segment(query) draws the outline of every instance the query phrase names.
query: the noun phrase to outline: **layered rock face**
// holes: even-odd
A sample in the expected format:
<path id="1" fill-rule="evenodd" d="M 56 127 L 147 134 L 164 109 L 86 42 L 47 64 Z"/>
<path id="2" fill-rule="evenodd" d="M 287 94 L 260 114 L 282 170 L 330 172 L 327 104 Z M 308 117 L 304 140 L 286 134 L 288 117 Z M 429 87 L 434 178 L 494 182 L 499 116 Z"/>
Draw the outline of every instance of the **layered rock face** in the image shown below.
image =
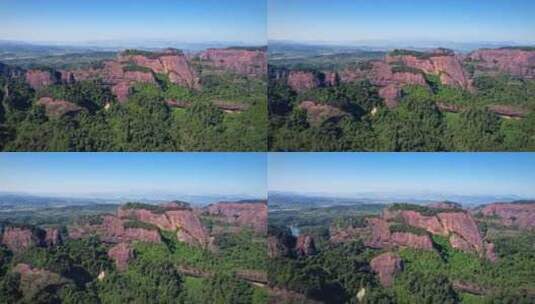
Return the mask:
<path id="1" fill-rule="evenodd" d="M 6 226 L 2 234 L 0 243 L 4 244 L 7 248 L 16 253 L 21 252 L 31 247 L 36 246 L 38 247 L 53 246 L 61 243 L 61 238 L 57 229 L 49 228 L 45 230 L 37 228 L 16 227 Z"/>
<path id="2" fill-rule="evenodd" d="M 48 288 L 52 287 L 52 288 L 60 286 L 68 283 L 68 280 L 62 277 L 58 274 L 47 270 L 38 268 L 34 268 L 28 264 L 20 263 L 15 266 L 12 271 L 20 274 L 20 285 L 22 288 L 22 292 L 24 295 L 31 294 L 35 295 Z"/>
<path id="3" fill-rule="evenodd" d="M 506 226 L 515 226 L 521 229 L 528 230 L 535 230 L 535 202 L 529 202 L 523 203 L 520 202 L 516 203 L 497 203 L 491 204 L 486 206 L 481 209 L 481 213 L 486 216 L 498 216 L 500 220 L 500 223 Z"/>
<path id="4" fill-rule="evenodd" d="M 413 210 L 393 210 L 389 208 L 385 209 L 380 217 L 368 218 L 366 227 L 342 229 L 343 233 L 337 230 L 331 231 L 331 241 L 335 242 L 346 241 L 350 239 L 361 238 L 367 246 L 374 248 L 386 248 L 407 247 L 426 250 L 434 250 L 433 243 L 430 235 L 438 235 L 447 237 L 452 247 L 467 252 L 475 253 L 492 261 L 496 260 L 493 243 L 484 242 L 476 222 L 470 213 L 460 209 L 455 205 L 448 205 L 448 208 L 440 208 L 428 216 Z M 422 230 L 411 231 L 411 227 Z M 397 225 L 402 225 L 399 229 Z"/>
<path id="5" fill-rule="evenodd" d="M 495 70 L 499 72 L 510 74 L 521 77 L 530 78 L 535 78 L 535 50 L 528 50 L 506 48 L 502 49 L 488 49 L 473 51 L 467 58 L 468 60 L 476 64 L 479 69 L 490 70 Z"/>
<path id="6" fill-rule="evenodd" d="M 200 56 L 201 60 L 207 61 L 216 68 L 221 68 L 232 71 L 239 74 L 257 77 L 266 75 L 267 71 L 267 56 L 265 50 L 252 50 L 228 48 L 229 49 L 209 49 L 201 53 Z"/>
<path id="7" fill-rule="evenodd" d="M 53 75 L 50 71 L 38 70 L 33 69 L 35 70 L 30 70 L 26 71 L 25 78 L 26 76 L 26 82 L 35 90 L 37 90 L 43 87 L 51 85 L 56 83 L 58 80 L 55 75 Z"/>
<path id="8" fill-rule="evenodd" d="M 402 270 L 402 262 L 400 257 L 396 254 L 389 252 L 380 255 L 376 257 L 371 260 L 370 265 L 372 269 L 378 276 L 381 283 L 384 287 L 388 287 L 392 286 L 394 275 L 398 272 Z"/>
<path id="9" fill-rule="evenodd" d="M 255 232 L 264 234 L 267 233 L 267 217 L 268 219 L 267 210 L 267 201 L 257 201 L 255 202 L 221 202 L 210 205 L 205 208 L 206 212 L 211 215 L 223 217 L 226 223 L 252 228 Z"/>
<path id="10" fill-rule="evenodd" d="M 423 56 L 409 55 L 387 55 L 385 58 L 385 62 L 391 64 L 401 63 L 406 66 L 421 70 L 426 73 L 439 76 L 442 84 L 447 85 L 460 87 L 469 90 L 473 90 L 472 83 L 468 76 L 465 72 L 459 57 L 452 52 L 442 51 L 436 51 L 438 52 L 427 53 Z"/>
<path id="11" fill-rule="evenodd" d="M 210 241 L 207 233 L 201 223 L 198 217 L 191 208 L 173 205 L 169 205 L 163 208 L 166 210 L 162 213 L 158 213 L 145 209 L 131 209 L 123 207 L 120 207 L 118 211 L 118 217 L 124 219 L 135 219 L 139 221 L 152 224 L 163 230 L 177 231 L 177 238 L 180 240 L 192 245 L 199 245 L 204 247 L 208 245 Z"/>
<path id="12" fill-rule="evenodd" d="M 190 65 L 185 55 L 179 51 L 168 49 L 162 53 L 149 56 L 141 55 L 129 55 L 124 53 L 119 55 L 118 61 L 122 63 L 134 62 L 137 65 L 148 68 L 153 72 L 167 75 L 172 83 L 173 83 L 187 87 L 191 89 L 196 89 L 200 88 L 200 84 L 199 79 L 194 70 Z"/>
<path id="13" fill-rule="evenodd" d="M 310 256 L 316 254 L 316 249 L 315 245 L 314 240 L 311 235 L 303 234 L 298 236 L 295 249 L 297 254 L 301 256 Z"/>
<path id="14" fill-rule="evenodd" d="M 37 105 L 42 105 L 45 109 L 46 116 L 50 118 L 55 117 L 60 117 L 65 115 L 70 114 L 76 113 L 82 111 L 82 107 L 79 106 L 71 102 L 64 100 L 57 100 L 50 97 L 42 97 L 37 101 Z"/>
<path id="15" fill-rule="evenodd" d="M 115 243 L 137 241 L 142 241 L 152 243 L 161 243 L 161 238 L 159 233 L 156 229 L 136 228 L 125 227 L 128 223 L 128 219 L 122 219 L 112 215 L 104 215 L 102 218 L 102 223 L 95 225 L 81 225 L 69 226 L 69 237 L 75 239 L 83 238 L 91 234 L 97 234 L 104 242 Z"/>
<path id="16" fill-rule="evenodd" d="M 386 106 L 392 108 L 398 105 L 398 101 L 401 92 L 401 88 L 406 85 L 415 85 L 428 86 L 422 73 L 417 73 L 401 71 L 395 71 L 387 61 L 370 61 L 367 69 L 358 69 L 348 68 L 341 72 L 340 79 L 343 82 L 351 82 L 364 79 L 369 79 L 371 83 L 380 87 L 379 94 L 384 100 Z"/>
<path id="17" fill-rule="evenodd" d="M 433 250 L 433 245 L 431 239 L 428 235 L 419 235 L 407 232 L 391 232 L 389 223 L 385 220 L 381 218 L 371 218 L 367 220 L 371 231 L 371 237 L 365 241 L 366 245 L 373 248 L 382 248 L 405 247 L 427 250 Z"/>
<path id="18" fill-rule="evenodd" d="M 299 104 L 299 109 L 306 111 L 307 115 L 307 120 L 310 124 L 315 125 L 319 125 L 328 120 L 341 118 L 344 116 L 348 115 L 348 113 L 342 110 L 337 107 L 331 105 L 323 104 L 313 101 L 304 101 Z"/>
<path id="19" fill-rule="evenodd" d="M 287 80 L 288 86 L 293 90 L 299 93 L 318 87 L 320 83 L 315 74 L 311 72 L 299 71 L 291 71 L 288 73 Z"/>
<path id="20" fill-rule="evenodd" d="M 127 269 L 128 263 L 134 256 L 134 252 L 132 247 L 127 243 L 119 243 L 113 247 L 108 251 L 108 255 L 115 263 L 117 270 L 121 271 L 125 271 Z"/>

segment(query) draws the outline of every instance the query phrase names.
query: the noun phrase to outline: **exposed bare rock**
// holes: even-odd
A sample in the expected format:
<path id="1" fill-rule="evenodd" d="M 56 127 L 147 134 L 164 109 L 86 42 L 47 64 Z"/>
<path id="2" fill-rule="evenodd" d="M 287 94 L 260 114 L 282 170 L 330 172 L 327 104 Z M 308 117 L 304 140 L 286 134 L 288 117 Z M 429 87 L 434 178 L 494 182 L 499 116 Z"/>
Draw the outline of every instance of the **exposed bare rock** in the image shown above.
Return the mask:
<path id="1" fill-rule="evenodd" d="M 252 201 L 250 202 L 221 202 L 207 206 L 205 209 L 208 214 L 222 217 L 228 223 L 240 226 L 253 228 L 255 232 L 264 234 L 267 233 L 267 201 Z"/>
<path id="2" fill-rule="evenodd" d="M 30 70 L 26 71 L 26 80 L 29 85 L 35 90 L 37 90 L 43 87 L 51 85 L 56 83 L 58 80 L 54 74 L 52 72 L 43 70 L 33 69 L 34 70 Z"/>
<path id="3" fill-rule="evenodd" d="M 225 49 L 208 49 L 200 54 L 200 59 L 207 61 L 216 68 L 221 68 L 232 71 L 239 74 L 251 76 L 264 76 L 267 72 L 267 56 L 264 49 L 252 50 L 233 48 L 229 48 Z"/>
<path id="4" fill-rule="evenodd" d="M 113 85 L 111 89 L 113 94 L 116 96 L 118 101 L 122 103 L 126 102 L 129 96 L 130 84 L 129 82 L 120 82 L 114 85 Z"/>
<path id="5" fill-rule="evenodd" d="M 324 84 L 327 86 L 337 86 L 339 83 L 339 77 L 337 73 L 335 72 L 328 71 L 323 73 L 324 75 Z"/>
<path id="6" fill-rule="evenodd" d="M 395 55 L 388 55 L 385 57 L 385 61 L 390 64 L 394 64 L 401 63 L 406 66 L 421 70 L 426 73 L 439 76 L 442 84 L 447 85 L 460 87 L 469 90 L 473 90 L 472 82 L 464 71 L 460 58 L 452 52 L 440 51 L 438 52 L 422 53 L 422 56 L 409 54 Z"/>
<path id="7" fill-rule="evenodd" d="M 515 226 L 521 229 L 526 230 L 535 230 L 535 202 L 525 201 L 527 202 L 503 203 L 494 203 L 486 206 L 481 209 L 481 213 L 486 216 L 496 216 L 500 218 L 500 223 L 506 226 Z"/>
<path id="8" fill-rule="evenodd" d="M 310 256 L 315 254 L 316 253 L 316 249 L 315 245 L 314 240 L 311 235 L 304 234 L 302 234 L 298 236 L 296 246 L 296 253 L 301 256 Z"/>
<path id="9" fill-rule="evenodd" d="M 163 230 L 177 231 L 177 238 L 180 240 L 192 245 L 199 245 L 205 247 L 209 245 L 210 241 L 207 233 L 201 223 L 198 217 L 191 208 L 187 207 L 171 206 L 167 207 L 163 212 L 156 212 L 141 208 L 128 208 L 123 206 L 118 209 L 118 217 L 124 219 L 128 219 L 132 218 L 142 222 L 153 224 Z"/>
<path id="10" fill-rule="evenodd" d="M 299 108 L 306 111 L 307 115 L 307 119 L 310 124 L 315 125 L 319 125 L 324 122 L 328 120 L 334 119 L 338 119 L 344 116 L 348 115 L 348 113 L 334 106 L 325 104 L 318 103 L 314 101 L 304 101 L 299 104 Z"/>
<path id="11" fill-rule="evenodd" d="M 176 50 L 168 49 L 161 53 L 156 53 L 149 55 L 136 54 L 132 55 L 125 53 L 120 54 L 118 58 L 119 62 L 133 62 L 140 66 L 148 68 L 153 72 L 167 75 L 172 83 L 178 84 L 192 89 L 196 89 L 200 88 L 199 78 L 194 70 L 190 65 L 185 55 L 181 52 Z"/>
<path id="12" fill-rule="evenodd" d="M 297 92 L 302 92 L 318 87 L 320 83 L 315 74 L 311 72 L 301 71 L 290 71 L 288 75 L 287 81 L 289 86 L 293 90 Z"/>
<path id="13" fill-rule="evenodd" d="M 428 207 L 439 209 L 458 209 L 462 208 L 462 205 L 458 203 L 449 201 L 441 201 L 443 202 L 439 202 L 433 203 L 428 205 Z"/>
<path id="14" fill-rule="evenodd" d="M 496 262 L 498 259 L 498 258 L 495 251 L 495 245 L 492 243 L 488 242 L 486 243 L 485 244 L 485 251 L 486 249 L 485 255 L 488 260 L 492 262 Z"/>
<path id="15" fill-rule="evenodd" d="M 45 110 L 47 117 L 60 117 L 69 114 L 77 113 L 82 111 L 82 107 L 79 106 L 71 102 L 63 100 L 56 100 L 50 97 L 42 97 L 37 101 L 37 105 L 41 105 L 45 107 Z"/>
<path id="16" fill-rule="evenodd" d="M 115 263 L 116 267 L 118 271 L 124 271 L 127 269 L 128 263 L 134 256 L 134 252 L 132 247 L 127 243 L 119 243 L 113 247 L 108 251 L 108 255 Z"/>
<path id="17" fill-rule="evenodd" d="M 61 234 L 57 228 L 46 228 L 45 231 L 45 238 L 44 243 L 45 241 L 46 246 L 50 247 L 58 245 L 60 245 L 62 242 Z"/>
<path id="18" fill-rule="evenodd" d="M 448 235 L 448 231 L 443 227 L 439 220 L 436 216 L 425 216 L 415 211 L 408 210 L 400 212 L 400 215 L 406 223 L 412 226 L 418 227 L 426 230 L 433 234 L 444 235 L 444 236 Z"/>
<path id="19" fill-rule="evenodd" d="M 471 215 L 466 212 L 444 212 L 437 215 L 441 223 L 445 230 L 452 234 L 450 241 L 453 247 L 468 251 L 473 251 L 483 254 L 483 246 L 482 239 L 477 224 Z M 472 249 L 468 250 L 468 247 L 462 242 L 464 241 L 469 244 Z"/>
<path id="20" fill-rule="evenodd" d="M 6 226 L 3 232 L 1 241 L 7 248 L 16 253 L 21 252 L 31 247 L 36 246 L 43 246 L 46 232 L 42 230 L 38 229 L 34 229 L 23 227 L 16 227 Z"/>
<path id="21" fill-rule="evenodd" d="M 426 250 L 433 250 L 433 245 L 431 240 L 428 235 L 417 235 L 412 233 L 404 232 L 395 232 L 391 234 L 391 238 L 390 242 L 396 246 L 403 247 L 407 247 Z"/>
<path id="22" fill-rule="evenodd" d="M 47 270 L 38 268 L 34 268 L 27 264 L 22 263 L 17 265 L 13 268 L 13 272 L 19 273 L 21 278 L 20 285 L 25 298 L 31 299 L 35 298 L 36 295 L 45 290 L 54 290 L 70 282 L 68 280 L 62 277 L 58 274 Z"/>
<path id="23" fill-rule="evenodd" d="M 535 50 L 531 50 L 516 48 L 503 48 L 501 49 L 484 49 L 473 52 L 468 56 L 467 60 L 475 63 L 477 68 L 487 70 L 495 70 L 499 72 L 511 74 L 517 76 L 528 78 L 535 78 Z"/>
<path id="24" fill-rule="evenodd" d="M 418 249 L 433 250 L 432 241 L 428 235 L 419 235 L 407 232 L 395 232 L 391 233 L 389 223 L 383 219 L 379 218 L 371 218 L 367 220 L 371 231 L 371 237 L 366 240 L 365 244 L 370 247 L 375 248 L 407 247 Z"/>
<path id="25" fill-rule="evenodd" d="M 380 255 L 376 257 L 371 260 L 370 265 L 373 271 L 378 274 L 379 280 L 384 287 L 388 287 L 392 286 L 394 275 L 398 272 L 402 270 L 402 263 L 401 259 L 398 255 L 391 252 L 387 252 Z"/>
<path id="26" fill-rule="evenodd" d="M 276 257 L 287 256 L 289 255 L 291 249 L 282 242 L 275 236 L 268 236 L 267 240 L 268 252 L 268 257 L 272 258 Z"/>
<path id="27" fill-rule="evenodd" d="M 346 69 L 340 73 L 340 80 L 343 82 L 353 82 L 359 80 L 368 79 L 370 82 L 379 87 L 379 95 L 384 99 L 385 105 L 391 108 L 397 106 L 401 91 L 401 88 L 406 85 L 415 85 L 428 86 L 422 72 L 395 71 L 390 64 L 384 61 L 375 60 L 369 62 L 365 68 L 359 67 L 352 67 Z"/>
<path id="28" fill-rule="evenodd" d="M 492 105 L 487 108 L 490 112 L 492 112 L 502 117 L 517 118 L 522 118 L 528 115 L 529 111 L 517 107 L 506 105 Z"/>

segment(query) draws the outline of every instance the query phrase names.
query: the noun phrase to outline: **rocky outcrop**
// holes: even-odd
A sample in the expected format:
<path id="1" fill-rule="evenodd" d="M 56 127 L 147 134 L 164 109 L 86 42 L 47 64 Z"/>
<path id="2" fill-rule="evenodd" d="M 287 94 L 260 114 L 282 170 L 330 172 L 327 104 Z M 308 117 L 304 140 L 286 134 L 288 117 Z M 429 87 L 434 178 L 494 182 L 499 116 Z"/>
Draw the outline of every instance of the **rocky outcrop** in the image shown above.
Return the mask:
<path id="1" fill-rule="evenodd" d="M 58 80 L 55 74 L 51 71 L 45 70 L 32 69 L 27 71 L 26 70 L 25 78 L 26 76 L 26 81 L 29 85 L 31 87 L 35 90 L 37 90 L 43 87 L 55 84 Z"/>
<path id="2" fill-rule="evenodd" d="M 49 247 L 60 245 L 62 242 L 62 238 L 60 233 L 58 229 L 56 228 L 45 228 L 45 237 L 44 242 L 48 248 Z"/>
<path id="3" fill-rule="evenodd" d="M 288 73 L 287 80 L 288 86 L 293 90 L 299 93 L 318 87 L 320 83 L 315 74 L 311 72 L 293 70 Z"/>
<path id="4" fill-rule="evenodd" d="M 385 220 L 381 218 L 368 218 L 368 224 L 371 230 L 371 235 L 365 242 L 366 245 L 373 248 L 385 248 L 406 247 L 427 250 L 433 250 L 433 245 L 429 235 L 419 235 L 408 232 L 390 232 L 390 224 Z"/>
<path id="5" fill-rule="evenodd" d="M 29 227 L 11 227 L 9 226 L 4 229 L 2 236 L 2 242 L 7 248 L 16 253 L 21 252 L 31 247 L 36 246 L 43 246 L 46 235 L 45 231 L 38 229 L 33 229 Z"/>
<path id="6" fill-rule="evenodd" d="M 468 55 L 467 60 L 469 62 L 475 64 L 477 69 L 487 71 L 495 71 L 525 78 L 535 78 L 535 49 L 531 48 L 504 48 L 500 49 L 484 49 L 475 51 Z"/>
<path id="7" fill-rule="evenodd" d="M 391 252 L 387 252 L 380 255 L 376 257 L 371 260 L 370 265 L 372 269 L 378 275 L 380 283 L 385 287 L 391 287 L 393 282 L 394 277 L 396 273 L 402 270 L 402 260 L 398 255 Z"/>
<path id="8" fill-rule="evenodd" d="M 302 256 L 310 256 L 316 254 L 316 249 L 315 245 L 314 240 L 311 235 L 303 234 L 298 236 L 296 244 L 296 248 L 295 248 L 297 255 Z"/>
<path id="9" fill-rule="evenodd" d="M 207 206 L 205 209 L 206 213 L 215 216 L 220 217 L 227 223 L 244 227 L 251 227 L 255 232 L 264 234 L 267 233 L 267 220 L 268 216 L 267 211 L 267 201 L 245 201 L 243 202 L 221 202 Z"/>
<path id="10" fill-rule="evenodd" d="M 39 268 L 35 268 L 27 264 L 21 263 L 15 266 L 12 271 L 16 273 L 20 274 L 20 283 L 19 285 L 25 298 L 29 299 L 33 299 L 37 298 L 37 295 L 45 290 L 49 292 L 60 288 L 64 285 L 73 282 L 54 272 Z"/>
<path id="11" fill-rule="evenodd" d="M 166 205 L 156 209 L 158 211 L 141 208 L 130 208 L 127 206 L 120 207 L 118 211 L 118 217 L 122 219 L 134 219 L 143 222 L 152 224 L 163 230 L 176 231 L 177 239 L 192 245 L 198 245 L 205 247 L 209 245 L 210 241 L 207 233 L 201 223 L 199 217 L 195 214 L 191 208 L 177 205 Z"/>
<path id="12" fill-rule="evenodd" d="M 320 125 L 324 122 L 330 120 L 336 120 L 348 115 L 348 113 L 334 106 L 326 104 L 322 104 L 314 101 L 304 101 L 299 104 L 299 109 L 304 110 L 307 115 L 307 120 L 310 124 L 315 126 Z"/>
<path id="13" fill-rule="evenodd" d="M 199 79 L 194 69 L 192 68 L 185 55 L 180 51 L 172 49 L 167 49 L 160 53 L 155 53 L 145 54 L 145 52 L 127 51 L 120 54 L 117 60 L 122 63 L 127 63 L 132 62 L 139 66 L 148 68 L 153 72 L 167 75 L 172 83 L 173 83 L 187 87 L 191 89 L 200 89 L 200 84 Z"/>
<path id="14" fill-rule="evenodd" d="M 460 87 L 469 90 L 473 90 L 472 83 L 465 71 L 462 65 L 462 60 L 451 51 L 441 49 L 433 52 L 425 53 L 406 51 L 395 51 L 385 57 L 385 62 L 389 64 L 401 64 L 408 67 L 421 70 L 425 73 L 439 76 L 441 83 L 445 85 Z"/>
<path id="15" fill-rule="evenodd" d="M 449 201 L 441 201 L 443 202 L 438 202 L 429 204 L 428 207 L 434 208 L 437 209 L 461 209 L 462 207 L 462 205 L 458 203 Z"/>
<path id="16" fill-rule="evenodd" d="M 52 247 L 61 244 L 61 237 L 58 229 L 52 228 L 41 229 L 36 227 L 26 226 L 17 227 L 7 225 L 4 229 L 0 239 L 0 243 L 5 245 L 7 248 L 16 253 L 20 253 L 29 248 L 34 246 L 41 247 Z"/>
<path id="17" fill-rule="evenodd" d="M 44 106 L 45 110 L 46 116 L 50 118 L 56 118 L 61 117 L 68 114 L 74 114 L 79 112 L 83 110 L 83 108 L 71 102 L 63 100 L 57 100 L 50 97 L 42 97 L 37 101 L 36 105 Z"/>
<path id="18" fill-rule="evenodd" d="M 501 224 L 510 227 L 514 226 L 524 230 L 535 230 L 535 202 L 531 201 L 525 201 L 527 202 L 503 203 L 494 203 L 483 207 L 480 211 L 485 216 L 495 216 L 499 218 Z"/>
<path id="19" fill-rule="evenodd" d="M 290 248 L 283 243 L 282 243 L 280 239 L 275 236 L 268 236 L 267 241 L 267 243 L 268 257 L 273 258 L 277 257 L 288 256 L 290 252 Z"/>
<path id="20" fill-rule="evenodd" d="M 225 49 L 209 49 L 201 53 L 199 56 L 203 61 L 207 61 L 212 66 L 244 75 L 257 77 L 266 75 L 267 71 L 267 56 L 264 48 L 253 49 L 231 48 Z"/>
<path id="21" fill-rule="evenodd" d="M 474 251 L 479 253 L 483 253 L 483 245 L 482 238 L 477 225 L 474 219 L 469 213 L 465 212 L 445 212 L 437 214 L 437 216 L 445 230 L 446 231 L 454 236 L 457 236 L 467 242 L 471 246 L 472 250 L 465 250 L 468 251 Z M 453 243 L 450 238 L 453 247 L 457 248 Z M 465 248 L 458 248 L 461 249 L 467 249 Z"/>
<path id="22" fill-rule="evenodd" d="M 134 256 L 134 252 L 132 247 L 127 243 L 120 243 L 109 249 L 108 255 L 115 263 L 116 267 L 118 271 L 124 271 L 127 269 L 128 263 Z"/>
<path id="23" fill-rule="evenodd" d="M 374 60 L 363 66 L 350 67 L 344 70 L 340 73 L 340 80 L 343 82 L 352 82 L 364 79 L 368 79 L 373 84 L 379 87 L 379 94 L 383 99 L 386 106 L 392 108 L 398 105 L 398 101 L 401 94 L 402 87 L 406 85 L 416 85 L 427 86 L 427 85 L 423 72 L 415 69 L 409 71 L 394 69 L 391 65 L 384 61 Z"/>

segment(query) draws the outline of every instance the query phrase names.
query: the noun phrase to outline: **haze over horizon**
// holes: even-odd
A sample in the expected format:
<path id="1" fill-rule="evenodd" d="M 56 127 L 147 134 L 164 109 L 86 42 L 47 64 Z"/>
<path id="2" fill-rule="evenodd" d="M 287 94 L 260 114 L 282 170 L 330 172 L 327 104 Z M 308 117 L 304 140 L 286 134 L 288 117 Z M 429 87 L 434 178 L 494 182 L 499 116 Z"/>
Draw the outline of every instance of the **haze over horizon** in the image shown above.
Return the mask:
<path id="1" fill-rule="evenodd" d="M 266 198 L 266 155 L 261 153 L 112 153 L 68 153 L 44 153 L 0 154 L 0 192 L 15 192 L 38 195 L 86 196 L 97 195 L 148 195 L 152 193 L 158 198 L 174 194 L 191 195 L 242 195 L 247 197 Z"/>
<path id="2" fill-rule="evenodd" d="M 304 0 L 285 1 L 281 0 L 268 0 L 268 36 L 270 40 L 285 40 L 299 42 L 315 42 L 348 43 L 359 41 L 447 41 L 460 43 L 473 42 L 509 42 L 513 44 L 535 44 L 535 21 L 532 17 L 532 13 L 535 9 L 535 2 L 526 0 L 514 0 L 510 1 L 488 0 L 462 1 L 463 0 L 429 1 L 421 0 L 409 1 L 367 0 L 358 1 L 340 0 L 329 2 L 312 2 Z"/>
<path id="3" fill-rule="evenodd" d="M 110 1 L 99 0 L 87 2 L 61 0 L 48 2 L 34 0 L 24 1 L 5 0 L 0 2 L 0 40 L 7 40 L 31 42 L 59 42 L 75 44 L 96 41 L 134 41 L 167 40 L 188 43 L 211 42 L 241 42 L 245 44 L 258 45 L 266 45 L 266 2 L 259 0 L 244 1 L 234 0 L 225 1 L 209 0 L 204 1 L 186 0 L 178 2 L 169 0 L 159 1 L 128 1 L 124 0 Z"/>
<path id="4" fill-rule="evenodd" d="M 435 194 L 463 196 L 516 196 L 524 198 L 535 198 L 535 191 L 532 186 L 532 182 L 535 178 L 535 159 L 532 154 L 512 153 L 357 153 L 294 153 L 286 154 L 270 153 L 268 157 L 268 192 L 290 192 L 304 194 L 309 193 L 316 194 L 320 193 L 339 196 L 376 193 L 387 193 L 403 195 L 422 195 Z"/>

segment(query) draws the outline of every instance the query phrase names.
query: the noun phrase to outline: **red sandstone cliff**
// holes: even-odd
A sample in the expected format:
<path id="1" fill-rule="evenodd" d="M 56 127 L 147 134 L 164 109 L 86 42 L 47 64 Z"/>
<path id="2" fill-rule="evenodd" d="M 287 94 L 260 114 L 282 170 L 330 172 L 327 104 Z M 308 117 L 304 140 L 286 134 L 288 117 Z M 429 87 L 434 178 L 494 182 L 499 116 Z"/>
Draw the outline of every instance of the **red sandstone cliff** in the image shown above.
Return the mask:
<path id="1" fill-rule="evenodd" d="M 495 71 L 505 73 L 527 78 L 535 78 L 535 50 L 528 50 L 509 48 L 505 48 L 501 49 L 485 49 L 472 52 L 467 58 L 468 61 L 474 63 L 478 69 L 483 69 L 489 71 Z"/>
<path id="2" fill-rule="evenodd" d="M 115 263 L 116 267 L 118 271 L 124 271 L 127 269 L 128 263 L 134 256 L 134 252 L 132 247 L 127 243 L 120 243 L 109 249 L 108 255 Z"/>
<path id="3" fill-rule="evenodd" d="M 49 71 L 33 69 L 34 70 L 28 70 L 25 75 L 27 83 L 35 90 L 37 90 L 43 87 L 54 84 L 59 80 L 57 79 L 56 78 L 54 74 Z"/>
<path id="4" fill-rule="evenodd" d="M 384 287 L 388 287 L 392 286 L 394 275 L 398 272 L 402 270 L 402 262 L 400 257 L 396 254 L 389 252 L 387 252 L 375 257 L 371 260 L 370 265 L 372 269 L 378 276 L 381 283 Z"/>
<path id="5" fill-rule="evenodd" d="M 501 223 L 506 226 L 516 226 L 521 229 L 527 230 L 531 230 L 535 229 L 535 202 L 519 202 L 517 203 L 495 203 L 485 206 L 481 209 L 481 213 L 485 216 L 495 216 L 499 217 Z"/>
<path id="6" fill-rule="evenodd" d="M 83 108 L 71 102 L 64 100 L 58 100 L 48 97 L 43 97 L 38 100 L 36 104 L 39 105 L 44 106 L 45 110 L 46 116 L 50 118 L 53 117 L 60 117 L 65 115 L 79 112 L 83 110 Z"/>
<path id="7" fill-rule="evenodd" d="M 296 244 L 296 248 L 295 248 L 297 255 L 302 256 L 310 256 L 316 254 L 316 249 L 314 240 L 311 235 L 303 234 L 298 236 Z"/>
<path id="8" fill-rule="evenodd" d="M 265 50 L 260 49 L 256 50 L 251 50 L 235 48 L 229 48 L 225 49 L 209 49 L 201 53 L 199 56 L 201 60 L 208 61 L 212 66 L 235 72 L 239 74 L 251 76 L 264 76 L 267 72 L 267 56 Z"/>
<path id="9" fill-rule="evenodd" d="M 255 232 L 265 234 L 267 231 L 267 217 L 268 219 L 267 210 L 267 201 L 259 201 L 257 202 L 221 202 L 207 206 L 205 209 L 208 214 L 222 217 L 228 223 L 240 226 L 249 227 L 253 228 Z"/>

